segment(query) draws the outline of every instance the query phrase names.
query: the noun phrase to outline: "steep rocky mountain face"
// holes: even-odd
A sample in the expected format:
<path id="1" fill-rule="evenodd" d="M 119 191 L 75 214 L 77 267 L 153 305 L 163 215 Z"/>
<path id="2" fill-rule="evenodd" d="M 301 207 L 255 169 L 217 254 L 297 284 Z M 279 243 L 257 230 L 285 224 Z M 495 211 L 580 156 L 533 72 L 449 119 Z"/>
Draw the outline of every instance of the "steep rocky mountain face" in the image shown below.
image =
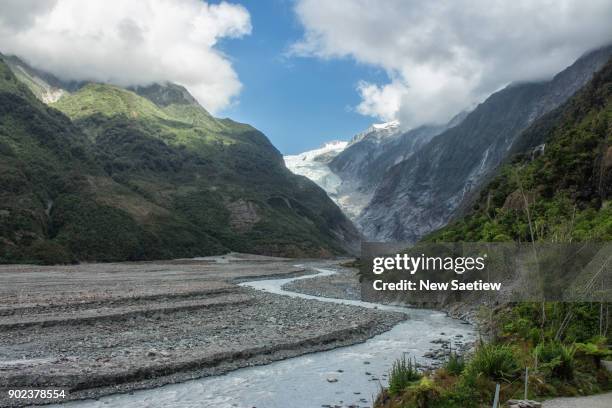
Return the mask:
<path id="1" fill-rule="evenodd" d="M 517 153 L 510 162 L 504 164 L 481 191 L 466 215 L 425 238 L 430 241 L 452 242 L 457 241 L 475 242 L 480 241 L 494 242 L 515 241 L 525 242 L 543 240 L 554 242 L 592 241 L 599 242 L 612 240 L 612 207 L 609 202 L 612 197 L 612 57 L 586 86 L 553 113 L 537 120 L 521 135 L 523 150 Z"/>
<path id="2" fill-rule="evenodd" d="M 347 215 L 352 220 L 357 220 L 361 212 L 369 203 L 376 189 L 388 169 L 400 162 L 408 159 L 434 137 L 449 128 L 461 123 L 466 114 L 462 112 L 445 125 L 433 126 L 423 126 L 404 132 L 397 121 L 375 125 L 356 135 L 348 142 L 330 142 L 321 148 L 290 156 L 284 156 L 287 167 L 294 173 L 306 176 L 322 187 Z"/>
<path id="3" fill-rule="evenodd" d="M 407 131 L 402 131 L 398 122 L 391 122 L 390 124 L 374 125 L 364 132 L 354 137 L 346 148 L 331 161 L 329 166 L 335 174 L 341 178 L 342 183 L 339 189 L 342 200 L 340 200 L 341 207 L 349 207 L 348 215 L 354 220 L 358 219 L 361 213 L 371 200 L 377 187 L 382 181 L 387 171 L 396 164 L 409 159 L 436 136 L 445 130 L 458 125 L 465 118 L 465 112 L 453 118 L 450 122 L 444 125 L 426 125 Z M 346 202 L 353 205 L 341 205 Z"/>
<path id="4" fill-rule="evenodd" d="M 330 168 L 345 180 L 355 179 L 361 187 L 371 188 L 379 182 L 387 169 L 401 161 L 408 158 L 434 136 L 446 128 L 442 126 L 422 126 L 406 132 L 402 132 L 398 122 L 391 122 L 390 124 L 374 125 L 367 130 L 355 136 L 346 148 L 331 161 Z"/>
<path id="5" fill-rule="evenodd" d="M 436 129 L 432 127 L 426 127 L 420 128 L 403 135 L 398 121 L 382 124 L 373 125 L 363 132 L 353 137 L 345 149 L 330 161 L 329 168 L 342 181 L 338 187 L 338 203 L 351 219 L 356 220 L 364 208 L 368 205 L 379 182 L 390 160 L 400 159 L 396 154 L 410 156 L 411 152 L 427 141 L 436 133 Z"/>
<path id="6" fill-rule="evenodd" d="M 544 116 L 558 107 L 589 81 L 595 72 L 602 68 L 612 53 L 612 47 L 606 47 L 587 54 L 549 81 L 544 82 L 513 84 L 494 94 L 465 117 L 461 123 L 439 134 L 421 148 L 418 153 L 390 168 L 384 175 L 369 204 L 360 215 L 357 221 L 364 235 L 371 240 L 383 241 L 392 240 L 413 242 L 426 234 L 443 226 L 454 216 L 463 201 L 467 199 L 508 156 L 515 144 L 521 140 L 520 136 L 535 120 Z"/>
<path id="7" fill-rule="evenodd" d="M 70 88 L 50 75 L 31 69 L 16 58 L 0 63 L 0 262 L 47 262 L 140 260 L 199 256 L 234 251 L 291 256 L 321 256 L 345 252 L 358 246 L 359 235 L 350 221 L 316 184 L 287 170 L 280 154 L 262 133 L 248 125 L 213 117 L 200 106 L 183 87 L 172 84 L 158 84 L 129 90 L 105 84 L 76 84 Z M 60 98 L 45 98 L 47 92 L 61 92 Z"/>

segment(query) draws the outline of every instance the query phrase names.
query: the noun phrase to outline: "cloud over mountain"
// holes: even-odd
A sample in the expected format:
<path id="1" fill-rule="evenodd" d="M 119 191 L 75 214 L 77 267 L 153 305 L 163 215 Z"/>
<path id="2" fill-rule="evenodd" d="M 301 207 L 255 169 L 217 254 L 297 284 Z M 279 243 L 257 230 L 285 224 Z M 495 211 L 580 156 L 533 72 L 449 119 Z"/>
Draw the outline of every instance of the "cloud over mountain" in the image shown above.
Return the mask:
<path id="1" fill-rule="evenodd" d="M 548 78 L 569 64 L 586 50 L 612 42 L 612 2 L 605 0 L 582 1 L 578 0 L 507 1 L 475 0 L 435 2 L 424 0 L 411 1 L 339 0 L 328 2 L 313 0 L 298 0 L 295 11 L 305 31 L 303 38 L 292 46 L 292 54 L 325 58 L 351 58 L 358 62 L 382 68 L 388 73 L 389 82 L 381 84 L 360 82 L 357 89 L 363 100 L 356 108 L 360 113 L 377 117 L 383 120 L 400 119 L 404 126 L 415 126 L 423 123 L 446 121 L 454 114 L 511 82 Z"/>
<path id="2" fill-rule="evenodd" d="M 108 82 L 123 86 L 132 85 L 144 85 L 154 82 L 169 80 L 186 86 L 204 107 L 214 112 L 227 106 L 240 91 L 241 84 L 229 58 L 215 47 L 221 38 L 237 38 L 251 33 L 250 15 L 244 6 L 226 3 L 211 4 L 198 0 L 144 0 L 138 1 L 104 0 L 5 0 L 0 6 L 0 52 L 18 55 L 32 65 L 49 71 L 63 79 Z"/>

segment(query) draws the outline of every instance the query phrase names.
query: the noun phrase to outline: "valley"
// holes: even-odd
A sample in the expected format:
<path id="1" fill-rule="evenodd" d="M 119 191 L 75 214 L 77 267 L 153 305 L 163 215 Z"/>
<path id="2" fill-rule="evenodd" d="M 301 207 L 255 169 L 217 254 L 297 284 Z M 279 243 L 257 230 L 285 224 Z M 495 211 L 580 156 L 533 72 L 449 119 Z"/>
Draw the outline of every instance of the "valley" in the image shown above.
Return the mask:
<path id="1" fill-rule="evenodd" d="M 495 400 L 514 408 L 610 404 L 612 386 L 611 307 L 612 173 L 612 6 L 569 1 L 560 8 L 542 1 L 508 5 L 412 2 L 313 2 L 172 1 L 109 2 L 56 1 L 0 5 L 0 180 L 0 408 L 45 405 L 78 408 L 127 407 L 154 408 L 484 408 Z M 61 400 L 48 393 L 20 399 L 18 390 L 61 390 Z"/>

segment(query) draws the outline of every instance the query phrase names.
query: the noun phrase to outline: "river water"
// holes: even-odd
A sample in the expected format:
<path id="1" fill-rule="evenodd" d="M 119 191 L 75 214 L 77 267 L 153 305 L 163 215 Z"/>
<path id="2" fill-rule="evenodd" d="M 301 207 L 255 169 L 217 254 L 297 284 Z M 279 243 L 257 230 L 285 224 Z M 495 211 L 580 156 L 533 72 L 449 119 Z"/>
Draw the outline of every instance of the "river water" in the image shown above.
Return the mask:
<path id="1" fill-rule="evenodd" d="M 126 394 L 117 394 L 94 400 L 75 401 L 62 405 L 67 407 L 92 408 L 96 407 L 177 408 L 207 407 L 214 408 L 309 408 L 331 406 L 371 407 L 374 399 L 381 387 L 387 385 L 387 374 L 393 362 L 404 354 L 414 357 L 420 362 L 426 363 L 427 359 L 421 356 L 436 346 L 430 342 L 440 338 L 464 341 L 474 340 L 472 328 L 440 312 L 377 304 L 351 300 L 323 298 L 282 290 L 283 285 L 294 280 L 312 278 L 315 274 L 298 278 L 262 280 L 240 284 L 261 290 L 289 296 L 403 312 L 408 315 L 408 319 L 398 324 L 391 330 L 368 340 L 363 343 L 327 351 L 309 354 L 261 366 L 239 369 L 222 376 L 209 377 Z M 332 270 L 318 269 L 318 276 L 333 274 Z"/>

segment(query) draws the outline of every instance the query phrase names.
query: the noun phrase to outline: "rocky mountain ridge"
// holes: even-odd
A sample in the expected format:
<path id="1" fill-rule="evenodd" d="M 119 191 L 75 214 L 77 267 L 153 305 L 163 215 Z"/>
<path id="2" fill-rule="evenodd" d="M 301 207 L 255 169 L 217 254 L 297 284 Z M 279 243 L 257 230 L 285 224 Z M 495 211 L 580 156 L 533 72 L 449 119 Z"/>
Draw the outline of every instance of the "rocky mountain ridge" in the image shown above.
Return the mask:
<path id="1" fill-rule="evenodd" d="M 591 78 L 607 61 L 612 53 L 612 45 L 586 54 L 569 67 L 549 81 L 513 84 L 493 94 L 466 116 L 461 123 L 441 133 L 424 146 L 409 160 L 401 161 L 386 172 L 371 201 L 357 219 L 358 226 L 368 239 L 379 241 L 399 241 L 414 242 L 423 236 L 445 225 L 454 215 L 460 206 L 507 157 L 523 131 L 537 119 L 554 110 L 586 84 Z"/>
<path id="2" fill-rule="evenodd" d="M 464 110 L 445 125 L 426 125 L 404 132 L 397 121 L 375 125 L 356 135 L 343 147 L 326 154 L 319 162 L 312 161 L 317 171 L 304 170 L 311 165 L 308 159 L 318 155 L 316 150 L 291 157 L 289 168 L 294 172 L 310 177 L 323 187 L 357 226 L 366 239 L 378 241 L 403 241 L 412 242 L 444 225 L 468 209 L 482 185 L 499 165 L 516 153 L 542 144 L 529 126 L 538 120 L 538 128 L 554 122 L 556 108 L 581 89 L 604 64 L 612 53 L 612 45 L 587 53 L 549 81 L 514 83 L 493 94 L 470 112 Z"/>
<path id="3" fill-rule="evenodd" d="M 289 169 L 295 173 L 309 177 L 325 190 L 352 220 L 357 220 L 361 212 L 369 203 L 376 188 L 389 168 L 398 163 L 409 158 L 435 136 L 443 131 L 460 123 L 467 114 L 463 111 L 445 125 L 423 126 L 407 131 L 402 130 L 400 123 L 395 121 L 373 125 L 352 137 L 349 142 L 327 143 L 335 147 L 327 151 L 325 147 L 290 156 L 284 156 Z"/>

